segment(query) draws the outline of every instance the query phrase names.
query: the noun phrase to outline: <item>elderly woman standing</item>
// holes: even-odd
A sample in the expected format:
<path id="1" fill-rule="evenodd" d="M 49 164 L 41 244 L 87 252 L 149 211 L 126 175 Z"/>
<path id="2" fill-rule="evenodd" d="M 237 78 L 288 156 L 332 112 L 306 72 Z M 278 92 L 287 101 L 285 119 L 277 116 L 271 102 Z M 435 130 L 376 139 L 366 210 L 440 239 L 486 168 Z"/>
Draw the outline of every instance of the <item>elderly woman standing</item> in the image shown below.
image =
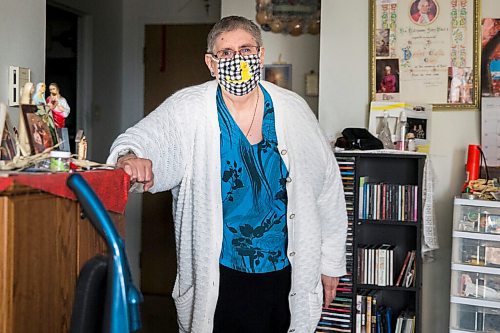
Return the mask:
<path id="1" fill-rule="evenodd" d="M 115 139 L 108 162 L 121 166 L 143 190 L 153 192 L 172 189 L 174 200 L 174 217 L 178 267 L 176 281 L 172 295 L 176 304 L 180 332 L 313 332 L 319 320 L 322 302 L 329 304 L 334 297 L 339 276 L 345 275 L 345 245 L 347 222 L 344 198 L 338 166 L 313 114 L 303 99 L 294 93 L 259 79 L 265 53 L 259 28 L 246 18 L 232 16 L 224 18 L 214 26 L 208 37 L 208 47 L 205 61 L 215 80 L 177 92 L 144 119 Z"/>

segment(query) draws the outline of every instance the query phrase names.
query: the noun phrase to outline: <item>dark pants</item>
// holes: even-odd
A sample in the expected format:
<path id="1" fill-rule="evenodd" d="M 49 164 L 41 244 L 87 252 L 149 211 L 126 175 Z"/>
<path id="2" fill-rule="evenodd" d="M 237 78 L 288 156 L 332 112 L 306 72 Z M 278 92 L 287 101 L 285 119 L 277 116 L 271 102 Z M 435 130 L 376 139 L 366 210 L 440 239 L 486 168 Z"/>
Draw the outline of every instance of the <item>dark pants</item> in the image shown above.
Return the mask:
<path id="1" fill-rule="evenodd" d="M 243 333 L 283 333 L 287 332 L 290 322 L 290 316 L 288 298 L 291 285 L 291 266 L 277 272 L 251 274 L 233 270 L 221 265 L 220 270 L 220 281 L 219 296 L 216 308 L 214 322 L 214 333 L 230 333 L 234 332 Z"/>

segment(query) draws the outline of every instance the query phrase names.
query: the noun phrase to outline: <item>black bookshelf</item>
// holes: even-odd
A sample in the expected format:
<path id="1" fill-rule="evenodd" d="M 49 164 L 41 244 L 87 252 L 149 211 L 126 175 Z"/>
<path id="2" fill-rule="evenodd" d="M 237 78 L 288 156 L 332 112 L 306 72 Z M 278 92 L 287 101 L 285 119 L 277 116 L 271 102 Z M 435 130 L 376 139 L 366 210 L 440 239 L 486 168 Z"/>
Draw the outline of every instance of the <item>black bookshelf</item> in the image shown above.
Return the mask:
<path id="1" fill-rule="evenodd" d="M 348 270 L 352 283 L 351 319 L 350 332 L 355 333 L 359 330 L 360 322 L 366 326 L 377 320 L 376 311 L 383 312 L 381 321 L 390 320 L 391 332 L 395 331 L 398 316 L 403 312 L 414 316 L 415 332 L 421 333 L 421 298 L 422 272 L 421 249 L 422 215 L 422 184 L 425 154 L 407 154 L 352 152 L 335 153 L 340 167 L 344 161 L 353 162 L 352 169 L 348 171 L 352 178 L 342 175 L 346 196 L 349 219 L 349 229 L 353 241 L 347 245 L 348 258 L 352 258 L 348 263 Z M 365 248 L 378 248 L 383 244 L 391 245 L 392 285 L 378 285 L 376 280 L 374 283 L 361 283 L 361 265 L 366 268 L 365 264 L 359 260 L 364 258 L 359 253 Z M 402 211 L 399 215 L 405 220 L 391 218 L 387 219 L 364 218 L 360 210 L 366 209 L 367 192 L 360 187 L 360 178 L 377 190 L 369 195 L 371 207 L 379 218 L 381 210 L 391 209 L 390 205 L 397 204 Z M 409 251 L 415 251 L 413 280 L 408 287 L 395 285 Z M 399 192 L 399 197 L 382 191 L 386 184 L 391 184 Z M 412 221 L 404 217 L 407 207 L 415 215 Z M 371 306 L 373 310 L 369 321 L 366 313 Z M 377 333 L 377 330 L 364 328 L 363 332 Z M 341 173 L 347 169 L 341 167 Z M 391 195 L 395 200 L 388 200 Z M 382 271 L 385 276 L 391 275 Z"/>

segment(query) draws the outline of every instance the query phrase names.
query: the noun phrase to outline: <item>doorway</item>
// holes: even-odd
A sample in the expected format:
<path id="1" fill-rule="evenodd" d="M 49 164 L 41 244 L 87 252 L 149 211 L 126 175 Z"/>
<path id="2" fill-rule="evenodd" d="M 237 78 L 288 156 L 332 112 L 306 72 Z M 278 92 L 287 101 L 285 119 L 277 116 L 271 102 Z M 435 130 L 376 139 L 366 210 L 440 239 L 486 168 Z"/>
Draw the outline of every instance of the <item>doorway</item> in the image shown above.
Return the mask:
<path id="1" fill-rule="evenodd" d="M 174 230 L 172 215 L 172 198 L 170 192 L 153 194 L 145 193 L 143 197 L 141 241 L 141 290 L 144 295 L 144 302 L 142 310 L 144 333 L 163 332 L 174 332 L 178 331 L 175 306 L 171 296 L 176 274 L 176 260 Z M 206 49 L 206 38 L 213 25 L 207 24 L 196 24 L 192 25 L 145 25 L 144 67 L 144 117 L 152 111 L 169 96 L 178 90 L 188 86 L 199 84 L 211 79 L 209 72 L 204 62 L 204 56 Z"/>
<path id="2" fill-rule="evenodd" d="M 69 105 L 71 110 L 65 121 L 65 125 L 68 129 L 69 139 L 71 149 L 74 153 L 74 141 L 76 133 L 77 105 L 77 81 L 78 59 L 78 24 L 79 16 L 76 14 L 58 7 L 48 4 L 46 10 L 46 55 L 45 78 L 47 89 L 46 93 L 48 96 L 48 88 L 50 83 L 55 83 L 59 86 L 61 95 L 65 98 Z"/>

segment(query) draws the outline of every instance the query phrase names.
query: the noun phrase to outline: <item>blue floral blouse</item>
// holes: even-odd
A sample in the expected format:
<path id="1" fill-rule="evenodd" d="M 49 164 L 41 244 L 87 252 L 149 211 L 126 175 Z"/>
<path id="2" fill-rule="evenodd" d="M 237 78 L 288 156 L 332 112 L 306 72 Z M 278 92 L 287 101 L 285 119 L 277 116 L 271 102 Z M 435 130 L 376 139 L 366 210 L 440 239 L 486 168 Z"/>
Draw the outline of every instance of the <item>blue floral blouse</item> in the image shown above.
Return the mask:
<path id="1" fill-rule="evenodd" d="M 232 117 L 223 99 L 220 86 L 216 96 L 221 137 L 220 141 L 223 215 L 223 240 L 220 258 L 220 264 L 232 269 L 250 273 L 264 273 L 280 270 L 290 264 L 286 255 L 287 237 L 286 214 L 287 203 L 286 182 L 288 171 L 278 151 L 275 124 L 274 108 L 271 97 L 265 89 L 259 85 L 264 94 L 264 112 L 262 128 L 263 139 L 259 143 L 251 145 Z"/>

